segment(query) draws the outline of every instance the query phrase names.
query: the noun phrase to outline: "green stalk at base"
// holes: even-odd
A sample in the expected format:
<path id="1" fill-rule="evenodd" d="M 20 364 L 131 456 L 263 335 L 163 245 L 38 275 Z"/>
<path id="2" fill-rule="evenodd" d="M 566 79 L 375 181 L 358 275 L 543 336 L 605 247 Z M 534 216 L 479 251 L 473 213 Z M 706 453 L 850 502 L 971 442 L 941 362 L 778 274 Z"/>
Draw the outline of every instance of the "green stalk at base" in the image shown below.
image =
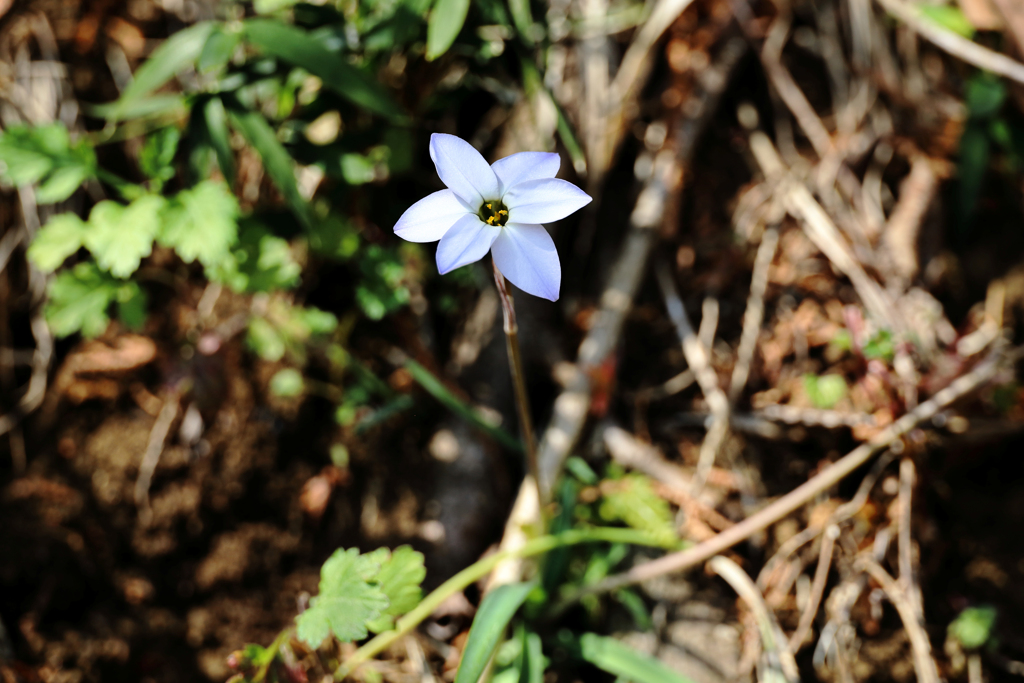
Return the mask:
<path id="1" fill-rule="evenodd" d="M 421 601 L 419 605 L 396 622 L 395 629 L 378 635 L 363 645 L 336 670 L 334 677 L 337 681 L 342 680 L 359 665 L 376 656 L 394 642 L 409 633 L 428 617 L 451 595 L 464 589 L 490 572 L 497 564 L 506 559 L 516 557 L 522 558 L 542 554 L 559 547 L 591 542 L 607 542 L 660 547 L 664 545 L 646 533 L 631 529 L 617 528 L 593 528 L 581 530 L 570 530 L 557 535 L 544 536 L 531 540 L 517 550 L 497 553 L 481 560 L 461 571 L 441 585 Z"/>

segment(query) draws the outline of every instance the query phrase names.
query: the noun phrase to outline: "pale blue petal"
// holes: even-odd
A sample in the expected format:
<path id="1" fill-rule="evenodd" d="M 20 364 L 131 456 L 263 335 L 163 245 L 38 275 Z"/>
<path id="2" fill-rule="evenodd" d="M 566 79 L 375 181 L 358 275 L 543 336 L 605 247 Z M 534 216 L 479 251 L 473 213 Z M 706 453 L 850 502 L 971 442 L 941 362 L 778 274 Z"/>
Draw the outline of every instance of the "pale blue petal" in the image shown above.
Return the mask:
<path id="1" fill-rule="evenodd" d="M 508 223 L 491 246 L 492 258 L 505 277 L 524 292 L 553 301 L 558 300 L 560 285 L 560 263 L 554 243 L 544 226 L 532 224 Z"/>
<path id="2" fill-rule="evenodd" d="M 504 194 L 503 201 L 509 211 L 509 222 L 536 224 L 557 221 L 573 213 L 592 201 L 591 197 L 571 183 L 560 179 L 551 178 L 525 181 L 515 185 Z"/>
<path id="3" fill-rule="evenodd" d="M 395 234 L 409 242 L 431 242 L 439 240 L 457 220 L 471 211 L 455 194 L 452 190 L 442 190 L 431 194 L 417 202 L 406 210 L 394 227 Z"/>
<path id="4" fill-rule="evenodd" d="M 500 199 L 500 186 L 497 177 L 480 153 L 467 142 L 453 135 L 434 133 L 431 137 L 429 150 L 439 176 L 448 188 L 474 208 L 478 208 L 485 199 Z"/>
<path id="5" fill-rule="evenodd" d="M 551 178 L 555 177 L 560 167 L 561 160 L 558 154 L 539 152 L 520 152 L 494 162 L 491 167 L 500 182 L 502 195 L 515 185 L 523 181 Z"/>
<path id="6" fill-rule="evenodd" d="M 436 254 L 436 259 L 439 273 L 444 274 L 457 268 L 479 260 L 486 254 L 501 231 L 499 227 L 485 224 L 474 214 L 469 214 L 458 220 L 445 234 L 439 242 Z"/>

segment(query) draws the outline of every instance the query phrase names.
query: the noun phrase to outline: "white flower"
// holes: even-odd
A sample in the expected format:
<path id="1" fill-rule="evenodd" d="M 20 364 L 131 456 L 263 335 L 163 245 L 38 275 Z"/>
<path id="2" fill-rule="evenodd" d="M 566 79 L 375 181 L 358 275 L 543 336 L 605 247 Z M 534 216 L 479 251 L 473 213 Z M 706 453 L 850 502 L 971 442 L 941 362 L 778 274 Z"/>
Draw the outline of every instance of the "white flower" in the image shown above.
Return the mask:
<path id="1" fill-rule="evenodd" d="M 436 255 L 438 269 L 441 274 L 479 260 L 490 251 L 494 262 L 507 279 L 525 292 L 554 301 L 558 299 L 560 284 L 560 265 L 554 243 L 542 223 L 560 220 L 589 203 L 592 198 L 569 182 L 554 178 L 560 166 L 560 156 L 554 153 L 524 152 L 511 155 L 490 165 L 470 144 L 453 135 L 432 134 L 429 152 L 441 179 L 449 189 L 432 193 L 406 210 L 393 229 L 398 236 L 413 242 L 429 242 L 440 240 Z"/>

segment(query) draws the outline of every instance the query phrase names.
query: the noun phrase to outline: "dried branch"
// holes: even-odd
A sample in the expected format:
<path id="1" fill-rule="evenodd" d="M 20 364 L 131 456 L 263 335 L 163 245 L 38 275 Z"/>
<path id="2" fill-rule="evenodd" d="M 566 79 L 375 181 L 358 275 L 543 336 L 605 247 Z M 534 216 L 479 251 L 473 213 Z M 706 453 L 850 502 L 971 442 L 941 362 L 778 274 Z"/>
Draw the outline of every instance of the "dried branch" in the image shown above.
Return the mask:
<path id="1" fill-rule="evenodd" d="M 755 259 L 750 289 L 744 316 L 740 342 L 737 352 L 737 361 L 732 373 L 728 396 L 730 403 L 734 403 L 745 388 L 764 317 L 764 297 L 768 282 L 769 269 L 777 248 L 778 240 L 778 229 L 770 228 L 764 231 Z"/>
<path id="2" fill-rule="evenodd" d="M 718 377 L 711 365 L 707 350 L 690 324 L 684 305 L 676 289 L 672 275 L 664 263 L 659 262 L 654 270 L 663 293 L 667 310 L 681 341 L 683 353 L 705 397 L 712 415 L 712 421 L 701 447 L 696 475 L 694 481 L 694 491 L 699 492 L 714 464 L 718 451 L 728 435 L 730 407 L 728 399 L 718 384 Z"/>
<path id="3" fill-rule="evenodd" d="M 922 16 L 916 8 L 901 0 L 878 0 L 880 5 L 924 38 L 946 52 L 986 71 L 1009 78 L 1020 83 L 1024 83 L 1024 64 L 992 50 L 961 36 Z"/>
<path id="4" fill-rule="evenodd" d="M 800 650 L 810 630 L 822 599 L 831 567 L 834 544 L 840 533 L 838 526 L 831 524 L 826 528 L 820 549 L 818 563 L 812 583 L 810 598 L 796 629 L 789 640 L 788 647 L 789 652 L 795 654 Z"/>
<path id="5" fill-rule="evenodd" d="M 727 581 L 753 613 L 761 637 L 762 647 L 767 660 L 767 665 L 776 675 L 758 676 L 759 680 L 774 680 L 780 673 L 786 681 L 793 683 L 800 680 L 796 663 L 792 653 L 787 649 L 785 638 L 773 614 L 768 608 L 759 590 L 743 569 L 733 561 L 723 556 L 715 556 L 709 563 L 710 569 Z"/>
<path id="6" fill-rule="evenodd" d="M 997 352 L 905 415 L 803 484 L 733 527 L 698 545 L 637 566 L 624 573 L 612 576 L 598 583 L 580 590 L 570 597 L 567 602 L 572 602 L 586 595 L 602 593 L 670 573 L 686 570 L 741 542 L 792 513 L 863 465 L 878 451 L 885 448 L 922 423 L 929 420 L 950 404 L 975 390 L 993 378 L 1001 366 L 1003 354 Z"/>
<path id="7" fill-rule="evenodd" d="M 912 602 L 894 579 L 873 559 L 866 557 L 860 557 L 854 567 L 865 572 L 879 584 L 897 611 L 904 625 L 911 646 L 918 683 L 940 683 L 936 666 L 931 654 L 930 641 L 919 620 Z"/>
<path id="8" fill-rule="evenodd" d="M 755 131 L 750 135 L 750 148 L 762 171 L 770 179 L 782 179 L 778 189 L 789 212 L 802 221 L 808 237 L 820 249 L 839 271 L 848 277 L 871 315 L 884 326 L 895 331 L 902 331 L 903 327 L 892 315 L 892 304 L 878 283 L 869 277 L 860 264 L 852 255 L 831 219 L 804 184 L 793 177 L 788 177 L 788 171 L 770 139 L 763 132 Z"/>

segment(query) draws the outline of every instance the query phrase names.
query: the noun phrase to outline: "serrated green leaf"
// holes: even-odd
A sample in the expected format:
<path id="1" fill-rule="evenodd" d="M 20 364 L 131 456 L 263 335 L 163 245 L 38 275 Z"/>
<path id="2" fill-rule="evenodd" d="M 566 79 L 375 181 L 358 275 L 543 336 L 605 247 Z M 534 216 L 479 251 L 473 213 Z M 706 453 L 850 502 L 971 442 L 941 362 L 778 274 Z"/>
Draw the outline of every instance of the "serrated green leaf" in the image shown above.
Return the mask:
<path id="1" fill-rule="evenodd" d="M 438 0 L 428 20 L 427 44 L 426 59 L 431 61 L 441 56 L 451 47 L 466 21 L 470 4 L 469 0 Z"/>
<path id="2" fill-rule="evenodd" d="M 63 213 L 55 216 L 42 228 L 38 231 L 29 248 L 27 254 L 29 260 L 44 272 L 52 272 L 62 265 L 64 261 L 81 247 L 86 228 L 86 224 L 74 213 Z"/>
<path id="3" fill-rule="evenodd" d="M 52 155 L 43 149 L 37 140 L 37 130 L 24 126 L 15 126 L 4 132 L 0 137 L 0 169 L 7 180 L 15 186 L 25 186 L 36 182 L 53 168 Z"/>
<path id="4" fill-rule="evenodd" d="M 93 337 L 102 333 L 109 323 L 108 308 L 116 297 L 122 283 L 97 268 L 95 264 L 89 262 L 79 264 L 72 269 L 61 272 L 50 282 L 45 314 L 48 325 L 55 336 L 62 337 L 80 332 L 87 337 Z"/>
<path id="5" fill-rule="evenodd" d="M 484 671 L 508 624 L 535 586 L 533 583 L 519 583 L 500 586 L 485 596 L 473 621 L 459 667 L 455 679 L 455 683 L 477 683 Z"/>
<path id="6" fill-rule="evenodd" d="M 310 607 L 296 618 L 298 638 L 311 647 L 318 648 L 331 633 L 341 642 L 350 642 L 368 636 L 366 623 L 379 617 L 388 606 L 388 598 L 379 587 L 369 582 L 380 571 L 380 566 L 367 556 L 360 556 L 358 549 L 339 549 L 322 565 L 319 596 L 312 599 Z"/>
<path id="7" fill-rule="evenodd" d="M 158 195 L 145 195 L 126 207 L 110 200 L 101 201 L 92 208 L 83 240 L 84 245 L 94 256 L 99 267 L 119 278 L 126 278 L 138 269 L 142 259 L 151 254 L 153 242 L 162 225 L 161 213 L 166 205 L 166 200 Z"/>
<path id="8" fill-rule="evenodd" d="M 692 680 L 672 670 L 656 658 L 642 653 L 615 639 L 591 633 L 585 633 L 578 639 L 580 655 L 584 660 L 613 675 L 635 683 L 693 683 Z"/>
<path id="9" fill-rule="evenodd" d="M 72 144 L 68 131 L 63 124 L 56 123 L 36 127 L 16 126 L 9 129 L 0 136 L 0 172 L 12 184 L 19 187 L 42 181 L 35 198 L 37 202 L 46 204 L 62 201 L 72 194 L 87 178 L 95 174 L 96 166 L 95 152 L 85 140 Z"/>
<path id="10" fill-rule="evenodd" d="M 672 514 L 667 502 L 655 493 L 648 478 L 640 474 L 630 474 L 617 481 L 608 483 L 599 510 L 600 516 L 607 521 L 621 521 L 633 528 L 648 532 L 666 544 L 672 544 L 678 540 Z"/>
<path id="11" fill-rule="evenodd" d="M 413 550 L 410 546 L 401 546 L 380 560 L 381 568 L 376 578 L 377 583 L 388 599 L 390 604 L 380 617 L 367 623 L 370 632 L 379 633 L 392 628 L 395 619 L 416 607 L 422 599 L 422 590 L 420 586 L 426 575 L 423 554 Z"/>
<path id="12" fill-rule="evenodd" d="M 261 113 L 245 109 L 231 109 L 230 114 L 232 122 L 260 155 L 265 169 L 285 198 L 294 213 L 307 229 L 313 225 L 313 220 L 309 205 L 299 190 L 296 178 L 294 161 L 277 138 L 276 134 Z"/>
<path id="13" fill-rule="evenodd" d="M 185 262 L 190 263 L 198 259 L 204 266 L 211 269 L 219 265 L 230 256 L 230 250 L 238 237 L 237 218 L 239 211 L 237 200 L 222 182 L 206 180 L 192 188 L 179 193 L 169 205 L 164 215 L 164 224 L 158 238 L 160 244 L 174 249 Z"/>
<path id="14" fill-rule="evenodd" d="M 286 240 L 271 234 L 267 228 L 249 219 L 243 222 L 237 245 L 232 250 L 230 258 L 226 258 L 208 272 L 209 278 L 227 285 L 233 290 L 239 292 L 264 292 L 292 288 L 298 283 L 301 267 L 294 259 L 290 246 Z"/>
<path id="15" fill-rule="evenodd" d="M 195 62 L 201 53 L 215 25 L 211 22 L 201 22 L 175 33 L 162 43 L 136 71 L 132 82 L 125 88 L 120 97 L 109 111 L 106 118 L 113 120 L 120 120 L 143 99 L 165 84 L 185 67 Z"/>
<path id="16" fill-rule="evenodd" d="M 847 389 L 846 380 L 839 374 L 830 374 L 819 377 L 808 375 L 804 375 L 804 387 L 812 403 L 816 408 L 825 409 L 831 409 L 846 395 Z"/>
<path id="17" fill-rule="evenodd" d="M 339 53 L 328 49 L 321 41 L 301 29 L 268 19 L 251 19 L 246 21 L 244 29 L 247 40 L 260 49 L 263 53 L 302 68 L 321 79 L 324 86 L 357 105 L 387 117 L 402 118 L 404 114 L 387 91 L 372 77 L 351 64 Z"/>

